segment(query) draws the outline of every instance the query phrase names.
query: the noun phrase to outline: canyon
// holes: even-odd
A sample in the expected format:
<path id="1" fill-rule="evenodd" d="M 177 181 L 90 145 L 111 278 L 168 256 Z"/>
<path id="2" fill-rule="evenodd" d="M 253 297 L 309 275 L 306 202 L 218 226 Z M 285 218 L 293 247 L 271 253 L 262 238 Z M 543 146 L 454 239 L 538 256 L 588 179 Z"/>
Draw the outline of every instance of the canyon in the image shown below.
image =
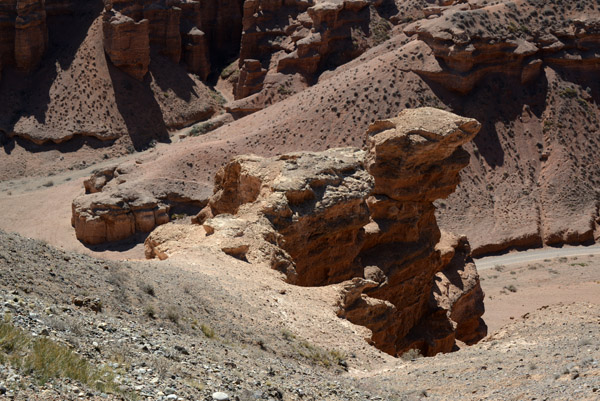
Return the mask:
<path id="1" fill-rule="evenodd" d="M 597 389 L 594 360 L 585 360 L 557 374 L 520 347 L 540 332 L 549 347 L 564 355 L 597 355 L 597 344 L 581 331 L 591 323 L 598 292 L 594 257 L 550 259 L 512 269 L 500 265 L 477 272 L 479 258 L 528 249 L 588 245 L 600 241 L 600 81 L 600 12 L 597 2 L 556 0 L 0 0 L 0 238 L 0 264 L 7 263 L 0 281 L 5 312 L 17 311 L 10 323 L 67 344 L 101 365 L 116 363 L 106 351 L 125 334 L 95 327 L 85 308 L 117 327 L 124 318 L 136 336 L 130 346 L 136 368 L 120 365 L 127 390 L 150 396 L 178 386 L 181 378 L 202 377 L 202 389 L 183 383 L 187 396 L 209 398 L 219 389 L 245 400 L 260 388 L 262 398 L 300 400 L 306 395 L 285 378 L 308 374 L 315 384 L 306 393 L 316 399 L 368 399 L 364 393 L 353 393 L 351 380 L 376 383 L 370 389 L 388 399 L 421 397 L 431 390 L 439 399 L 456 398 L 459 390 L 440 384 L 453 382 L 416 358 L 424 354 L 437 364 L 460 364 L 466 381 L 479 384 L 466 399 L 564 395 L 559 385 L 592 398 Z M 522 389 L 495 387 L 485 371 L 491 364 L 510 374 L 495 356 L 516 346 L 520 354 L 510 373 Z M 46 319 L 48 299 L 63 305 L 60 314 L 83 321 L 88 344 L 76 343 L 68 327 Z M 562 345 L 569 334 L 560 328 L 543 327 L 546 320 L 581 325 L 576 343 Z M 260 359 L 253 381 L 236 370 L 250 354 Z M 187 349 L 199 339 L 218 361 L 207 361 L 198 349 Z M 159 376 L 161 358 L 181 365 Z M 399 376 L 410 382 L 410 395 L 392 384 Z M 210 343 L 210 326 L 216 327 L 226 341 Z M 166 350 L 170 337 L 190 353 Z M 160 383 L 138 383 L 134 375 L 157 378 Z M 573 305 L 544 302 L 549 293 Z M 210 367 L 200 376 L 187 362 Z M 0 390 L 14 377 L 0 372 Z M 348 380 L 343 391 L 327 380 Z M 427 377 L 410 380 L 414 366 Z M 43 318 L 27 318 L 33 304 Z M 471 366 L 463 355 L 472 355 L 482 366 Z M 29 299 L 27 309 L 11 298 Z M 265 384 L 272 379 L 283 397 Z M 52 288 L 44 291 L 41 277 L 46 277 Z M 337 390 L 321 394 L 321 384 Z M 42 244 L 4 230 L 47 242 Z"/>
<path id="2" fill-rule="evenodd" d="M 456 346 L 455 339 L 471 345 L 486 335 L 487 329 L 481 317 L 484 312 L 483 295 L 467 238 L 447 233 L 441 234 L 435 219 L 433 201 L 448 196 L 457 187 L 459 171 L 468 164 L 469 156 L 460 146 L 474 138 L 481 126 L 477 121 L 432 108 L 420 108 L 401 112 L 398 117 L 373 123 L 367 132 L 368 149 L 338 148 L 316 153 L 292 153 L 265 159 L 257 156 L 239 156 L 218 171 L 214 191 L 207 205 L 193 220 L 202 227 L 167 224 L 152 232 L 146 240 L 146 256 L 167 259 L 172 252 L 185 253 L 185 246 L 219 250 L 232 257 L 253 263 L 266 264 L 285 274 L 287 282 L 302 286 L 321 286 L 345 282 L 342 292 L 338 315 L 371 330 L 370 344 L 396 357 L 411 349 L 417 349 L 424 355 L 432 356 L 440 352 L 451 352 Z M 107 221 L 107 229 L 119 229 L 117 224 Z M 85 221 L 84 226 L 97 224 Z M 141 219 L 135 215 L 136 226 Z"/>

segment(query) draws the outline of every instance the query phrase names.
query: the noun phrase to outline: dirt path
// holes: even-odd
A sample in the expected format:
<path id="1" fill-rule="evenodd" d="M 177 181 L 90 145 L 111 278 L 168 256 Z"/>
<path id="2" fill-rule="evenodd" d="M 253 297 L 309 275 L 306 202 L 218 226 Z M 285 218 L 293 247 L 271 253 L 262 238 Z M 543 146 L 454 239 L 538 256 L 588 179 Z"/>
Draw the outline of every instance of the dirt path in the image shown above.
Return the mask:
<path id="1" fill-rule="evenodd" d="M 571 257 L 591 255 L 600 255 L 600 243 L 592 246 L 562 247 L 564 248 L 551 248 L 535 249 L 521 252 L 511 253 L 503 255 L 484 257 L 476 260 L 477 269 L 481 271 L 487 269 L 491 268 L 497 265 L 511 265 L 536 262 L 559 257 Z"/>

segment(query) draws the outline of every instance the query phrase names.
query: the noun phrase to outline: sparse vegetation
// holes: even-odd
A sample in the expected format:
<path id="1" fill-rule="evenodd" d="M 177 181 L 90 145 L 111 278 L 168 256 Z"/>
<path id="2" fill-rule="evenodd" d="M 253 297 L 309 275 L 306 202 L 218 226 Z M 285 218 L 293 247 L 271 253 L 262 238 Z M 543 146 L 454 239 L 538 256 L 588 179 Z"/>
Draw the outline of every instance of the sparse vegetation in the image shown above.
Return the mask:
<path id="1" fill-rule="evenodd" d="M 155 290 L 153 285 L 148 283 L 142 283 L 141 286 L 140 286 L 143 292 L 153 297 L 155 296 Z"/>
<path id="2" fill-rule="evenodd" d="M 345 354 L 338 350 L 325 350 L 306 341 L 301 341 L 293 346 L 296 353 L 302 357 L 310 361 L 311 363 L 328 367 L 341 364 L 346 358 Z"/>
<path id="3" fill-rule="evenodd" d="M 202 135 L 208 132 L 212 129 L 212 125 L 211 124 L 207 122 L 202 122 L 204 123 L 197 124 L 193 126 L 189 132 L 189 135 L 194 137 L 197 136 Z"/>
<path id="4" fill-rule="evenodd" d="M 200 329 L 205 336 L 206 337 L 210 339 L 214 338 L 215 337 L 215 333 L 213 329 L 209 326 L 205 324 L 200 325 Z"/>
<path id="5" fill-rule="evenodd" d="M 568 87 L 560 91 L 559 95 L 564 98 L 571 98 L 569 99 L 576 98 L 578 94 L 578 93 L 576 90 L 570 87 Z"/>
<path id="6" fill-rule="evenodd" d="M 179 324 L 180 316 L 180 314 L 178 310 L 174 307 L 170 307 L 167 311 L 165 316 L 168 320 L 177 325 Z"/>
<path id="7" fill-rule="evenodd" d="M 144 314 L 148 317 L 152 319 L 155 319 L 156 317 L 156 312 L 155 308 L 151 305 L 147 305 L 144 309 Z"/>
<path id="8" fill-rule="evenodd" d="M 423 357 L 420 350 L 418 349 L 411 349 L 401 354 L 400 358 L 405 361 L 409 361 L 417 359 Z"/>
<path id="9" fill-rule="evenodd" d="M 7 317 L 0 324 L 0 363 L 8 363 L 25 374 L 34 376 L 39 384 L 43 384 L 55 378 L 68 378 L 82 383 L 103 392 L 116 393 L 118 389 L 114 381 L 114 373 L 107 367 L 96 367 L 92 365 L 85 359 L 64 345 L 58 344 L 46 337 L 33 337 L 13 325 Z"/>
<path id="10" fill-rule="evenodd" d="M 223 96 L 219 91 L 210 89 L 209 93 L 211 97 L 217 104 L 221 106 L 228 102 L 226 100 Z"/>

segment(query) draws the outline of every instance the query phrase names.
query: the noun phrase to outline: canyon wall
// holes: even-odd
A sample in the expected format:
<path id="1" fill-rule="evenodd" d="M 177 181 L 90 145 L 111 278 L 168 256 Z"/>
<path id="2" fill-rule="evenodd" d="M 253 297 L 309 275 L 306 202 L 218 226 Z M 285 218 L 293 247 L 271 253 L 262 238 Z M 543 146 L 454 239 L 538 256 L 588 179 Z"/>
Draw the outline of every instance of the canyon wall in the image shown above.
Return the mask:
<path id="1" fill-rule="evenodd" d="M 38 66 L 48 45 L 48 33 L 46 23 L 46 11 L 43 0 L 1 0 L 0 5 L 0 75 L 4 65 L 14 65 L 21 70 L 29 72 Z"/>
<path id="2" fill-rule="evenodd" d="M 210 64 L 223 62 L 238 52 L 241 33 L 241 20 L 242 0 L 220 1 L 198 1 L 184 2 L 175 0 L 163 1 L 140 1 L 122 0 L 110 1 L 105 1 L 104 36 L 105 49 L 113 64 L 140 81 L 148 70 L 152 49 L 168 58 L 174 63 L 179 63 L 182 59 L 186 64 L 188 71 L 198 74 L 202 80 L 206 80 L 210 72 Z"/>

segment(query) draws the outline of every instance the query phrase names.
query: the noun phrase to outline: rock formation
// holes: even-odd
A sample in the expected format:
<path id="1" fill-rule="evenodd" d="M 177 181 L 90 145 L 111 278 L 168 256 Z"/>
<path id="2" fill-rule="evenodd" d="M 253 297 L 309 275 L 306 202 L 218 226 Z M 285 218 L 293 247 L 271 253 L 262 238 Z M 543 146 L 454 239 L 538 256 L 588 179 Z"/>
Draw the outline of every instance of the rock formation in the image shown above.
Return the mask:
<path id="1" fill-rule="evenodd" d="M 435 219 L 433 201 L 448 196 L 459 183 L 459 171 L 468 164 L 469 156 L 460 146 L 475 137 L 481 125 L 475 120 L 461 117 L 436 109 L 406 109 L 396 118 L 373 123 L 368 131 L 366 167 L 375 180 L 375 187 L 367 200 L 372 220 L 365 228 L 366 239 L 359 256 L 365 270 L 364 283 L 353 283 L 350 299 L 345 298 L 342 304 L 341 314 L 350 320 L 369 327 L 373 332 L 371 340 L 375 345 L 391 354 L 399 354 L 410 348 L 418 348 L 426 355 L 450 351 L 454 345 L 457 322 L 451 317 L 462 315 L 460 311 L 452 312 L 461 297 L 469 297 L 474 285 L 464 286 L 460 270 L 474 270 L 465 266 L 465 257 L 469 254 L 468 245 L 462 244 L 462 262 L 452 264 L 441 256 L 436 246 L 440 241 L 440 232 Z M 466 290 L 450 299 L 448 294 L 441 295 L 447 299 L 443 302 L 432 298 L 435 274 L 459 276 L 458 287 Z M 389 323 L 382 325 L 378 319 L 369 319 L 370 315 L 385 316 Z M 471 308 L 469 316 L 477 321 L 483 310 L 477 316 Z M 468 336 L 482 338 L 481 331 L 477 333 L 469 332 Z M 452 249 L 459 248 L 457 243 Z"/>
<path id="2" fill-rule="evenodd" d="M 152 231 L 156 226 L 170 222 L 170 213 L 175 209 L 185 212 L 196 212 L 205 205 L 206 192 L 182 180 L 178 182 L 161 179 L 147 179 L 142 183 L 133 180 L 129 181 L 129 177 L 140 165 L 133 163 L 126 164 L 115 167 L 109 167 L 95 171 L 91 177 L 84 181 L 85 194 L 75 199 L 72 204 L 72 225 L 79 240 L 87 245 L 93 245 L 126 239 L 137 233 L 146 233 Z M 162 191 L 152 191 L 155 187 L 160 187 Z"/>
<path id="3" fill-rule="evenodd" d="M 597 71 L 600 65 L 600 41 L 599 37 L 600 21 L 596 15 L 569 19 L 563 3 L 549 5 L 538 11 L 531 11 L 526 3 L 519 4 L 507 2 L 496 6 L 483 7 L 477 3 L 470 5 L 449 3 L 435 9 L 439 17 L 418 21 L 403 29 L 409 35 L 417 35 L 418 39 L 428 43 L 437 60 L 415 71 L 437 82 L 449 89 L 464 94 L 468 93 L 485 77 L 495 73 L 517 77 L 524 85 L 539 77 L 544 63 L 554 66 L 581 71 Z M 548 21 L 558 13 L 562 13 L 559 21 Z M 498 7 L 504 8 L 503 13 L 498 13 Z M 511 20 L 506 15 L 511 15 L 516 18 Z"/>
<path id="4" fill-rule="evenodd" d="M 138 79 L 145 75 L 150 59 L 150 48 L 154 49 L 175 63 L 179 63 L 182 58 L 186 63 L 189 71 L 199 74 L 202 79 L 206 79 L 210 71 L 211 59 L 215 58 L 217 62 L 222 62 L 236 52 L 239 47 L 241 31 L 241 8 L 242 0 L 220 1 L 215 0 L 200 2 L 194 1 L 164 0 L 137 2 L 126 0 L 105 1 L 106 5 L 104 31 L 106 52 L 117 67 Z"/>
<path id="5" fill-rule="evenodd" d="M 104 45 L 105 50 L 113 64 L 136 79 L 141 80 L 146 75 L 150 61 L 149 22 L 146 18 L 136 22 L 130 17 L 126 16 L 115 10 L 106 10 L 103 19 Z"/>
<path id="6" fill-rule="evenodd" d="M 264 75 L 278 72 L 292 75 L 299 74 L 305 81 L 313 81 L 323 69 L 340 65 L 354 58 L 364 52 L 370 43 L 385 37 L 385 31 L 389 29 L 389 24 L 380 17 L 374 7 L 381 5 L 381 1 L 353 0 L 318 1 L 285 1 L 249 0 L 244 3 L 243 26 L 239 63 L 242 70 L 248 70 L 248 61 L 257 59 L 261 63 Z M 260 92 L 262 87 L 254 74 L 240 74 L 235 95 L 239 99 Z M 252 63 L 252 72 L 260 70 Z M 380 34 L 381 38 L 375 39 L 376 34 Z"/>
<path id="7" fill-rule="evenodd" d="M 206 80 L 210 72 L 211 67 L 209 55 L 209 48 L 205 33 L 194 26 L 184 37 L 184 59 L 189 71 L 197 74 L 202 80 Z"/>
<path id="8" fill-rule="evenodd" d="M 311 152 L 293 153 L 276 157 L 240 156 L 220 169 L 215 178 L 214 194 L 194 221 L 203 225 L 207 237 L 195 236 L 204 247 L 209 243 L 236 258 L 255 262 L 260 260 L 285 273 L 289 282 L 305 286 L 317 286 L 344 282 L 338 315 L 372 330 L 371 343 L 386 352 L 396 356 L 411 348 L 418 348 L 427 355 L 451 351 L 457 338 L 471 344 L 485 336 L 486 328 L 480 318 L 483 313 L 483 297 L 466 238 L 448 234 L 442 239 L 435 219 L 433 201 L 449 195 L 457 185 L 459 171 L 468 164 L 468 154 L 460 147 L 475 136 L 481 126 L 477 121 L 432 108 L 404 110 L 397 118 L 374 122 L 368 132 L 368 148 L 366 152 L 355 148 L 338 148 L 316 153 Z M 172 238 L 182 238 L 181 230 L 166 226 L 149 236 L 146 242 L 147 255 L 165 258 L 174 246 Z"/>
<path id="9" fill-rule="evenodd" d="M 363 226 L 368 223 L 369 215 L 365 199 L 372 189 L 372 179 L 364 169 L 362 160 L 364 152 L 351 148 L 341 148 L 318 153 L 294 153 L 274 158 L 266 159 L 254 156 L 242 156 L 235 159 L 218 172 L 215 179 L 215 193 L 210 199 L 208 205 L 197 220 L 207 225 L 211 225 L 211 220 L 206 221 L 207 217 L 225 214 L 234 214 L 243 218 L 248 214 L 264 216 L 283 239 L 281 246 L 295 262 L 296 277 L 288 279 L 300 285 L 323 285 L 342 281 L 357 275 L 360 269 L 355 260 L 364 240 Z"/>
<path id="10" fill-rule="evenodd" d="M 4 65 L 16 65 L 19 69 L 29 72 L 37 68 L 48 46 L 48 33 L 46 23 L 46 9 L 42 0 L 2 0 L 0 4 L 0 74 Z"/>

